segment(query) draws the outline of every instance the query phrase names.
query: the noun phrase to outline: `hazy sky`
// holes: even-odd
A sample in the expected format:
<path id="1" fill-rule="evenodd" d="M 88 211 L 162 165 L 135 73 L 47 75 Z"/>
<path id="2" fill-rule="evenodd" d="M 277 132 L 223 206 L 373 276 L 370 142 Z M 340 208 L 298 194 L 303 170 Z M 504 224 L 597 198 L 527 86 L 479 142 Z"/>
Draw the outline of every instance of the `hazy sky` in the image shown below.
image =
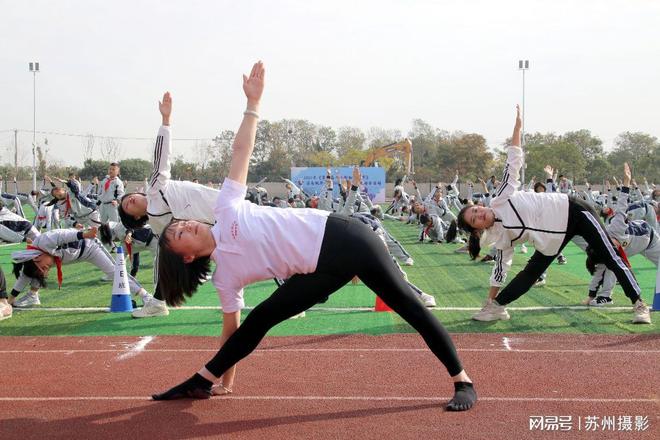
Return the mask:
<path id="1" fill-rule="evenodd" d="M 521 73 L 517 70 L 517 59 L 530 59 L 531 67 L 526 76 L 526 130 L 558 133 L 586 127 L 610 146 L 618 133 L 628 130 L 660 135 L 660 0 L 506 1 L 346 0 L 125 1 L 18 1 L 0 0 L 0 164 L 13 159 L 13 128 L 32 130 L 32 75 L 28 71 L 28 61 L 40 61 L 42 70 L 37 76 L 37 130 L 128 137 L 154 137 L 160 123 L 156 102 L 165 90 L 171 90 L 174 102 L 173 131 L 174 138 L 211 138 L 223 129 L 237 129 L 245 105 L 240 78 L 260 58 L 267 67 L 267 83 L 261 113 L 265 119 L 302 118 L 336 128 L 343 126 L 396 128 L 408 132 L 412 118 L 421 118 L 438 128 L 482 133 L 492 147 L 500 144 L 512 131 L 514 105 L 522 99 Z M 51 156 L 58 155 L 62 163 L 82 165 L 80 138 L 48 135 Z M 149 140 L 122 141 L 122 157 L 149 157 Z M 23 165 L 29 163 L 31 134 L 22 133 L 18 141 Z M 190 155 L 194 141 L 177 141 L 174 150 Z"/>

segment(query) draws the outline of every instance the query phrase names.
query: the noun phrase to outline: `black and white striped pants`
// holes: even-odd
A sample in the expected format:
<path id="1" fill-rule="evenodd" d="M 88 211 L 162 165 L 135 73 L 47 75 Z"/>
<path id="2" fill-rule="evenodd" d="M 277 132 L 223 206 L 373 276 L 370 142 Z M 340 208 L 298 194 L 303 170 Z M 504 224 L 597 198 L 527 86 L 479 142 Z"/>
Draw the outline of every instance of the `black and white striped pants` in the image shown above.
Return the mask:
<path id="1" fill-rule="evenodd" d="M 565 238 L 559 250 L 559 253 L 573 237 L 577 235 L 581 236 L 600 258 L 599 258 L 615 275 L 626 295 L 633 304 L 640 298 L 641 290 L 631 271 L 622 260 L 612 243 L 605 229 L 588 206 L 579 200 L 569 199 L 568 225 Z M 524 269 L 500 292 L 496 298 L 497 304 L 506 305 L 514 301 L 527 292 L 541 275 L 555 259 L 556 255 L 548 256 L 536 251 L 530 259 Z"/>

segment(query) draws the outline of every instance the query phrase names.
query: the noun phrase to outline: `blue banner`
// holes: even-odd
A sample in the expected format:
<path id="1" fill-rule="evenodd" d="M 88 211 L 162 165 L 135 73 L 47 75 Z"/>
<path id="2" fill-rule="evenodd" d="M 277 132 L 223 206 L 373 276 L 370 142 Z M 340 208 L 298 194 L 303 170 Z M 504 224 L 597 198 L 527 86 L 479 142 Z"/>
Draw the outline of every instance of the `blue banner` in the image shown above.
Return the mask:
<path id="1" fill-rule="evenodd" d="M 326 167 L 291 167 L 291 180 L 309 195 L 318 195 L 325 189 Z M 360 167 L 362 179 L 361 192 L 366 192 L 374 203 L 384 203 L 386 185 L 384 168 L 378 167 Z M 339 197 L 339 191 L 337 181 L 337 174 L 343 179 L 352 180 L 352 167 L 336 167 L 331 169 L 333 180 L 333 193 L 334 197 Z"/>

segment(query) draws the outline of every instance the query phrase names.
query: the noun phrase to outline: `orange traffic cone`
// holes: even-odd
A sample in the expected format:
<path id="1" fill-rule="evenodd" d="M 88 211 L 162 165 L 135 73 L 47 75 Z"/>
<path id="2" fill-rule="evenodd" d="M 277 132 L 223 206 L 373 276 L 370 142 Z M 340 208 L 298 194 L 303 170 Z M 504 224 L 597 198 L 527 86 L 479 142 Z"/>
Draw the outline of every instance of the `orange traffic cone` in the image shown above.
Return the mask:
<path id="1" fill-rule="evenodd" d="M 379 296 L 376 296 L 376 300 L 374 308 L 374 311 L 379 312 L 393 312 L 393 308 L 392 310 Z"/>

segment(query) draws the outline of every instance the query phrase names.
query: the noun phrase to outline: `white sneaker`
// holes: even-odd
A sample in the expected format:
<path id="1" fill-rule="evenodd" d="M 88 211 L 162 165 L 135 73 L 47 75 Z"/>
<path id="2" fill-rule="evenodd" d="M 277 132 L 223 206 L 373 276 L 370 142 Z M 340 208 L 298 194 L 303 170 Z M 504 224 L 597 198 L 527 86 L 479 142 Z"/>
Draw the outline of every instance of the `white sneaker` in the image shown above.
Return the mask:
<path id="1" fill-rule="evenodd" d="M 11 305 L 7 303 L 2 302 L 1 304 L 0 302 L 0 321 L 6 319 L 8 319 L 12 317 L 13 309 Z"/>
<path id="2" fill-rule="evenodd" d="M 422 292 L 419 297 L 424 306 L 429 307 L 434 307 L 436 306 L 436 302 L 435 297 L 426 293 Z"/>
<path id="3" fill-rule="evenodd" d="M 39 294 L 28 293 L 23 296 L 14 302 L 13 306 L 19 308 L 24 308 L 31 307 L 35 305 L 41 305 Z"/>
<path id="4" fill-rule="evenodd" d="M 465 244 L 466 242 L 465 240 L 459 237 L 456 237 L 452 242 L 452 243 L 457 244 Z"/>
<path id="5" fill-rule="evenodd" d="M 132 318 L 142 318 L 160 316 L 165 316 L 169 315 L 169 310 L 165 302 L 152 297 L 145 303 L 141 309 L 136 310 L 132 312 Z"/>
<path id="6" fill-rule="evenodd" d="M 409 257 L 404 261 L 403 265 L 408 266 L 413 266 L 414 262 L 414 260 L 410 257 Z"/>
<path id="7" fill-rule="evenodd" d="M 305 311 L 304 311 L 292 316 L 288 319 L 297 319 L 304 318 L 306 315 Z"/>
<path id="8" fill-rule="evenodd" d="M 484 321 L 509 320 L 510 318 L 505 306 L 501 306 L 495 301 L 489 300 L 479 312 L 472 316 L 472 320 Z"/>
<path id="9" fill-rule="evenodd" d="M 111 278 L 106 274 L 105 273 L 101 279 L 99 279 L 103 282 L 113 282 L 113 279 Z"/>
<path id="10" fill-rule="evenodd" d="M 532 285 L 534 286 L 532 287 L 541 287 L 546 285 L 546 280 L 544 279 L 540 279 Z"/>
<path id="11" fill-rule="evenodd" d="M 644 304 L 642 300 L 638 300 L 634 306 L 634 312 L 633 323 L 651 324 L 651 319 L 649 307 Z"/>

